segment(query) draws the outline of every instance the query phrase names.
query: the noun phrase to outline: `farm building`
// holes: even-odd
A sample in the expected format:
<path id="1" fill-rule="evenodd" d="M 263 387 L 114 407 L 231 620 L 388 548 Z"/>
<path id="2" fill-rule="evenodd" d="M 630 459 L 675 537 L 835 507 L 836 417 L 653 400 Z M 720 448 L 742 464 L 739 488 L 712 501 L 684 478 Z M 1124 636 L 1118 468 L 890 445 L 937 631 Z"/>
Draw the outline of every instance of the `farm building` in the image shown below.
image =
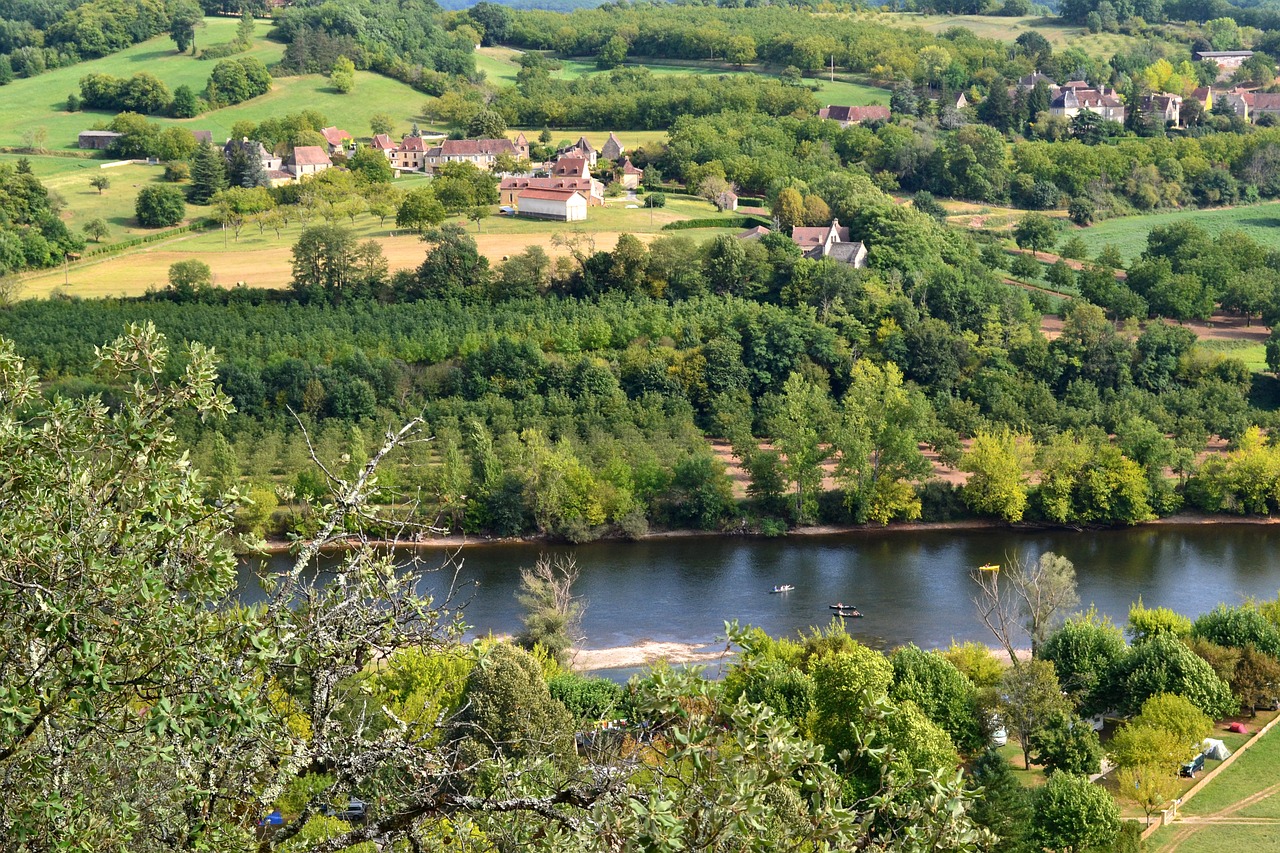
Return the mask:
<path id="1" fill-rule="evenodd" d="M 552 190 L 526 189 L 517 195 L 518 213 L 522 216 L 563 221 L 585 221 L 587 217 L 587 198 L 580 190 Z"/>

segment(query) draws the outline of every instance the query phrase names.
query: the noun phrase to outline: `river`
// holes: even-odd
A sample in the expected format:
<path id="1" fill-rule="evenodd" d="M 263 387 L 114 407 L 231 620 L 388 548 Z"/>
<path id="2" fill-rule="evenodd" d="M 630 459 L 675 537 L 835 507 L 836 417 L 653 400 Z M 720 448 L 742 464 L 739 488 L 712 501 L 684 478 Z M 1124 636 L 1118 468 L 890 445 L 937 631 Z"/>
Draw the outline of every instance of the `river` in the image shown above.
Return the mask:
<path id="1" fill-rule="evenodd" d="M 463 612 L 472 634 L 513 633 L 520 629 L 520 609 L 515 599 L 520 567 L 532 565 L 540 553 L 574 556 L 582 572 L 575 591 L 588 602 L 581 630 L 588 648 L 628 646 L 645 639 L 708 644 L 723 636 L 723 622 L 732 619 L 760 626 L 773 635 L 785 635 L 830 621 L 829 604 L 839 601 L 859 607 L 865 617 L 847 622 L 851 634 L 882 648 L 913 642 L 925 648 L 944 647 L 952 640 L 993 641 L 976 619 L 968 571 L 981 564 L 1005 562 L 1010 555 L 1053 551 L 1071 559 L 1076 567 L 1081 607 L 1095 606 L 1123 626 L 1130 604 L 1141 596 L 1147 606 L 1165 606 L 1193 617 L 1222 602 L 1239 603 L 1247 596 L 1274 597 L 1280 589 L 1280 526 L 1207 524 L 1203 525 L 1157 525 L 1101 532 L 981 530 L 878 531 L 771 539 L 728 537 L 676 537 L 633 542 L 603 542 L 575 547 L 538 545 L 480 545 L 464 547 L 455 600 L 467 602 Z M 438 595 L 447 589 L 453 574 L 426 572 L 420 583 Z M 261 595 L 249 568 L 242 568 L 242 596 L 252 599 Z M 797 589 L 784 595 L 769 594 L 774 584 L 793 584 Z M 284 568 L 289 558 L 274 557 L 271 568 Z M 439 562 L 438 552 L 425 552 L 428 565 Z"/>

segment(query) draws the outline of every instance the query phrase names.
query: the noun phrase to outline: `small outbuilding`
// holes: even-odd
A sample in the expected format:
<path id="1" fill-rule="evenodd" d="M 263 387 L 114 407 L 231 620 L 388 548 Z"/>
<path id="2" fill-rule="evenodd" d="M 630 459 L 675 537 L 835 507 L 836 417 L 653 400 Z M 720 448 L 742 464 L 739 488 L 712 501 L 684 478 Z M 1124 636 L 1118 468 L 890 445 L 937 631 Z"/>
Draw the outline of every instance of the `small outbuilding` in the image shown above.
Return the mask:
<path id="1" fill-rule="evenodd" d="M 121 137 L 121 133 L 105 130 L 86 130 L 78 133 L 78 147 L 82 149 L 107 150 L 115 140 Z"/>
<path id="2" fill-rule="evenodd" d="M 579 190 L 555 190 L 527 189 L 516 195 L 518 215 L 560 221 L 585 221 L 587 217 L 588 198 Z"/>

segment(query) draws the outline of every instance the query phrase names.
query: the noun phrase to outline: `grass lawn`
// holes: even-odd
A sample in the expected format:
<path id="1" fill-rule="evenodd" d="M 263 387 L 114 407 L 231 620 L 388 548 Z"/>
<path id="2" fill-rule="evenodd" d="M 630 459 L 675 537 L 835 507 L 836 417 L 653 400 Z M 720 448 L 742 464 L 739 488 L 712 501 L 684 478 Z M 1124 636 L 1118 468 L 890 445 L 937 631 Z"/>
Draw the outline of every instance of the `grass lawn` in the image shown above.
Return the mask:
<path id="1" fill-rule="evenodd" d="M 271 230 L 261 233 L 252 224 L 243 230 L 238 242 L 220 230 L 181 235 L 169 240 L 139 247 L 111 257 L 90 259 L 71 266 L 69 273 L 59 268 L 27 276 L 20 281 L 21 297 L 43 297 L 59 289 L 72 296 L 97 297 L 144 294 L 149 288 L 165 285 L 170 264 L 193 257 L 210 265 L 217 284 L 230 287 L 239 282 L 262 287 L 286 287 L 291 275 L 291 248 L 303 229 L 300 223 L 292 222 L 278 237 Z M 708 202 L 672 198 L 664 209 L 627 209 L 622 203 L 590 208 L 587 223 L 569 224 L 492 215 L 481 222 L 478 234 L 474 224 L 463 221 L 482 251 L 493 263 L 537 244 L 553 256 L 567 254 L 565 249 L 552 244 L 555 235 L 581 232 L 597 250 L 611 250 L 621 233 L 634 233 L 646 241 L 658 236 L 683 235 L 701 243 L 721 234 L 737 233 L 735 228 L 712 228 L 662 232 L 663 223 L 692 218 L 710 218 L 718 216 Z M 377 219 L 367 215 L 358 218 L 354 227 L 359 239 L 376 239 L 381 245 L 392 270 L 417 267 L 426 252 L 417 234 L 395 231 L 391 223 L 381 227 Z"/>
<path id="2" fill-rule="evenodd" d="M 1280 792 L 1273 793 L 1249 804 L 1239 805 L 1280 784 L 1280 736 L 1273 732 L 1256 744 L 1181 809 L 1182 816 L 1193 820 L 1177 822 L 1158 831 L 1148 843 L 1149 853 L 1204 853 L 1234 849 L 1254 851 L 1280 849 Z M 1238 748 L 1241 738 L 1225 732 L 1216 732 L 1214 736 L 1223 739 L 1232 750 Z M 1261 725 L 1274 714 L 1268 713 L 1248 722 L 1251 728 Z M 1249 820 L 1260 820 L 1264 823 L 1250 824 Z M 1216 821 L 1211 823 L 1192 822 L 1198 820 Z M 1216 822 L 1217 817 L 1230 822 Z"/>
<path id="3" fill-rule="evenodd" d="M 1205 349 L 1242 360 L 1252 373 L 1262 373 L 1267 371 L 1265 344 L 1242 340 L 1210 340 L 1200 339 L 1199 346 Z"/>
<path id="4" fill-rule="evenodd" d="M 62 217 L 72 231 L 79 233 L 86 222 L 99 217 L 106 221 L 110 232 L 103 244 L 151 233 L 151 229 L 139 227 L 134 217 L 135 200 L 140 189 L 149 184 L 162 182 L 163 167 L 151 167 L 140 165 L 126 165 L 103 169 L 104 161 L 47 156 L 27 156 L 33 171 L 49 189 L 59 194 L 67 202 Z M 106 176 L 112 184 L 101 193 L 89 185 L 89 180 L 96 175 Z M 12 162 L 19 159 L 18 155 L 0 155 L 0 162 Z"/>
<path id="5" fill-rule="evenodd" d="M 78 80 L 89 73 L 106 73 L 126 77 L 144 69 L 162 79 L 171 90 L 184 83 L 202 91 L 215 63 L 174 53 L 172 41 L 165 34 L 110 56 L 51 71 L 34 78 L 16 80 L 5 88 L 5 122 L 0 127 L 0 146 L 21 146 L 24 131 L 44 126 L 47 133 L 46 148 L 76 150 L 78 133 L 98 122 L 109 122 L 113 113 L 89 111 L 69 114 L 64 109 L 67 94 L 78 91 Z M 409 132 L 412 122 L 426 123 L 418 112 L 428 97 L 399 82 L 369 72 L 357 71 L 355 89 L 351 95 L 338 94 L 320 74 L 275 79 L 270 93 L 237 105 L 183 120 L 153 117 L 156 122 L 212 131 L 216 142 L 226 139 L 234 122 L 244 119 L 255 121 L 311 108 L 324 114 L 330 123 L 344 128 L 357 137 L 370 135 L 369 117 L 380 112 L 390 115 L 396 123 L 393 136 Z M 199 46 L 231 39 L 238 21 L 226 18 L 207 18 L 205 28 L 196 32 Z M 270 23 L 258 22 L 256 43 L 246 55 L 256 56 L 268 64 L 280 60 L 284 45 L 264 40 Z"/>
<path id="6" fill-rule="evenodd" d="M 881 12 L 862 15 L 864 19 L 877 23 L 902 27 L 919 27 L 927 32 L 940 33 L 957 26 L 968 29 L 980 37 L 1011 42 L 1024 32 L 1037 31 L 1056 48 L 1078 47 L 1091 55 L 1109 57 L 1117 52 L 1142 42 L 1138 37 L 1106 33 L 1090 34 L 1082 27 L 1064 23 L 1059 19 L 1039 16 L 1017 17 L 966 15 L 924 15 L 912 13 L 894 13 Z"/>
<path id="7" fill-rule="evenodd" d="M 1115 244 L 1127 262 L 1136 257 L 1145 249 L 1147 234 L 1152 228 L 1182 221 L 1193 220 L 1212 235 L 1227 230 L 1241 230 L 1265 245 L 1274 245 L 1280 220 L 1280 202 L 1268 202 L 1262 204 L 1207 210 L 1195 210 L 1126 217 L 1108 220 L 1084 229 L 1074 229 L 1070 233 L 1081 237 L 1088 247 L 1090 255 L 1095 255 L 1108 243 Z"/>

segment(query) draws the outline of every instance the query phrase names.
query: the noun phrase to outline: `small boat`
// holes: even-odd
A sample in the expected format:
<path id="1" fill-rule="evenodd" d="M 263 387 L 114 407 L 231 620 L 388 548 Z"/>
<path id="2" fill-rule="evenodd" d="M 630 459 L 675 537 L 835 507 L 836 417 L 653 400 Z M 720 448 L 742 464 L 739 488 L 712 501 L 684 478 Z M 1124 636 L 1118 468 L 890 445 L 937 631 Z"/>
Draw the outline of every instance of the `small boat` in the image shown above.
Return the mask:
<path id="1" fill-rule="evenodd" d="M 833 610 L 838 610 L 853 609 L 854 605 L 846 605 L 842 603 L 830 604 L 829 608 Z"/>
<path id="2" fill-rule="evenodd" d="M 836 610 L 836 615 L 842 618 L 862 618 L 863 614 L 855 607 L 850 606 Z"/>
<path id="3" fill-rule="evenodd" d="M 792 591 L 796 588 L 788 583 L 783 585 L 776 585 L 771 589 L 771 594 L 783 593 Z"/>

